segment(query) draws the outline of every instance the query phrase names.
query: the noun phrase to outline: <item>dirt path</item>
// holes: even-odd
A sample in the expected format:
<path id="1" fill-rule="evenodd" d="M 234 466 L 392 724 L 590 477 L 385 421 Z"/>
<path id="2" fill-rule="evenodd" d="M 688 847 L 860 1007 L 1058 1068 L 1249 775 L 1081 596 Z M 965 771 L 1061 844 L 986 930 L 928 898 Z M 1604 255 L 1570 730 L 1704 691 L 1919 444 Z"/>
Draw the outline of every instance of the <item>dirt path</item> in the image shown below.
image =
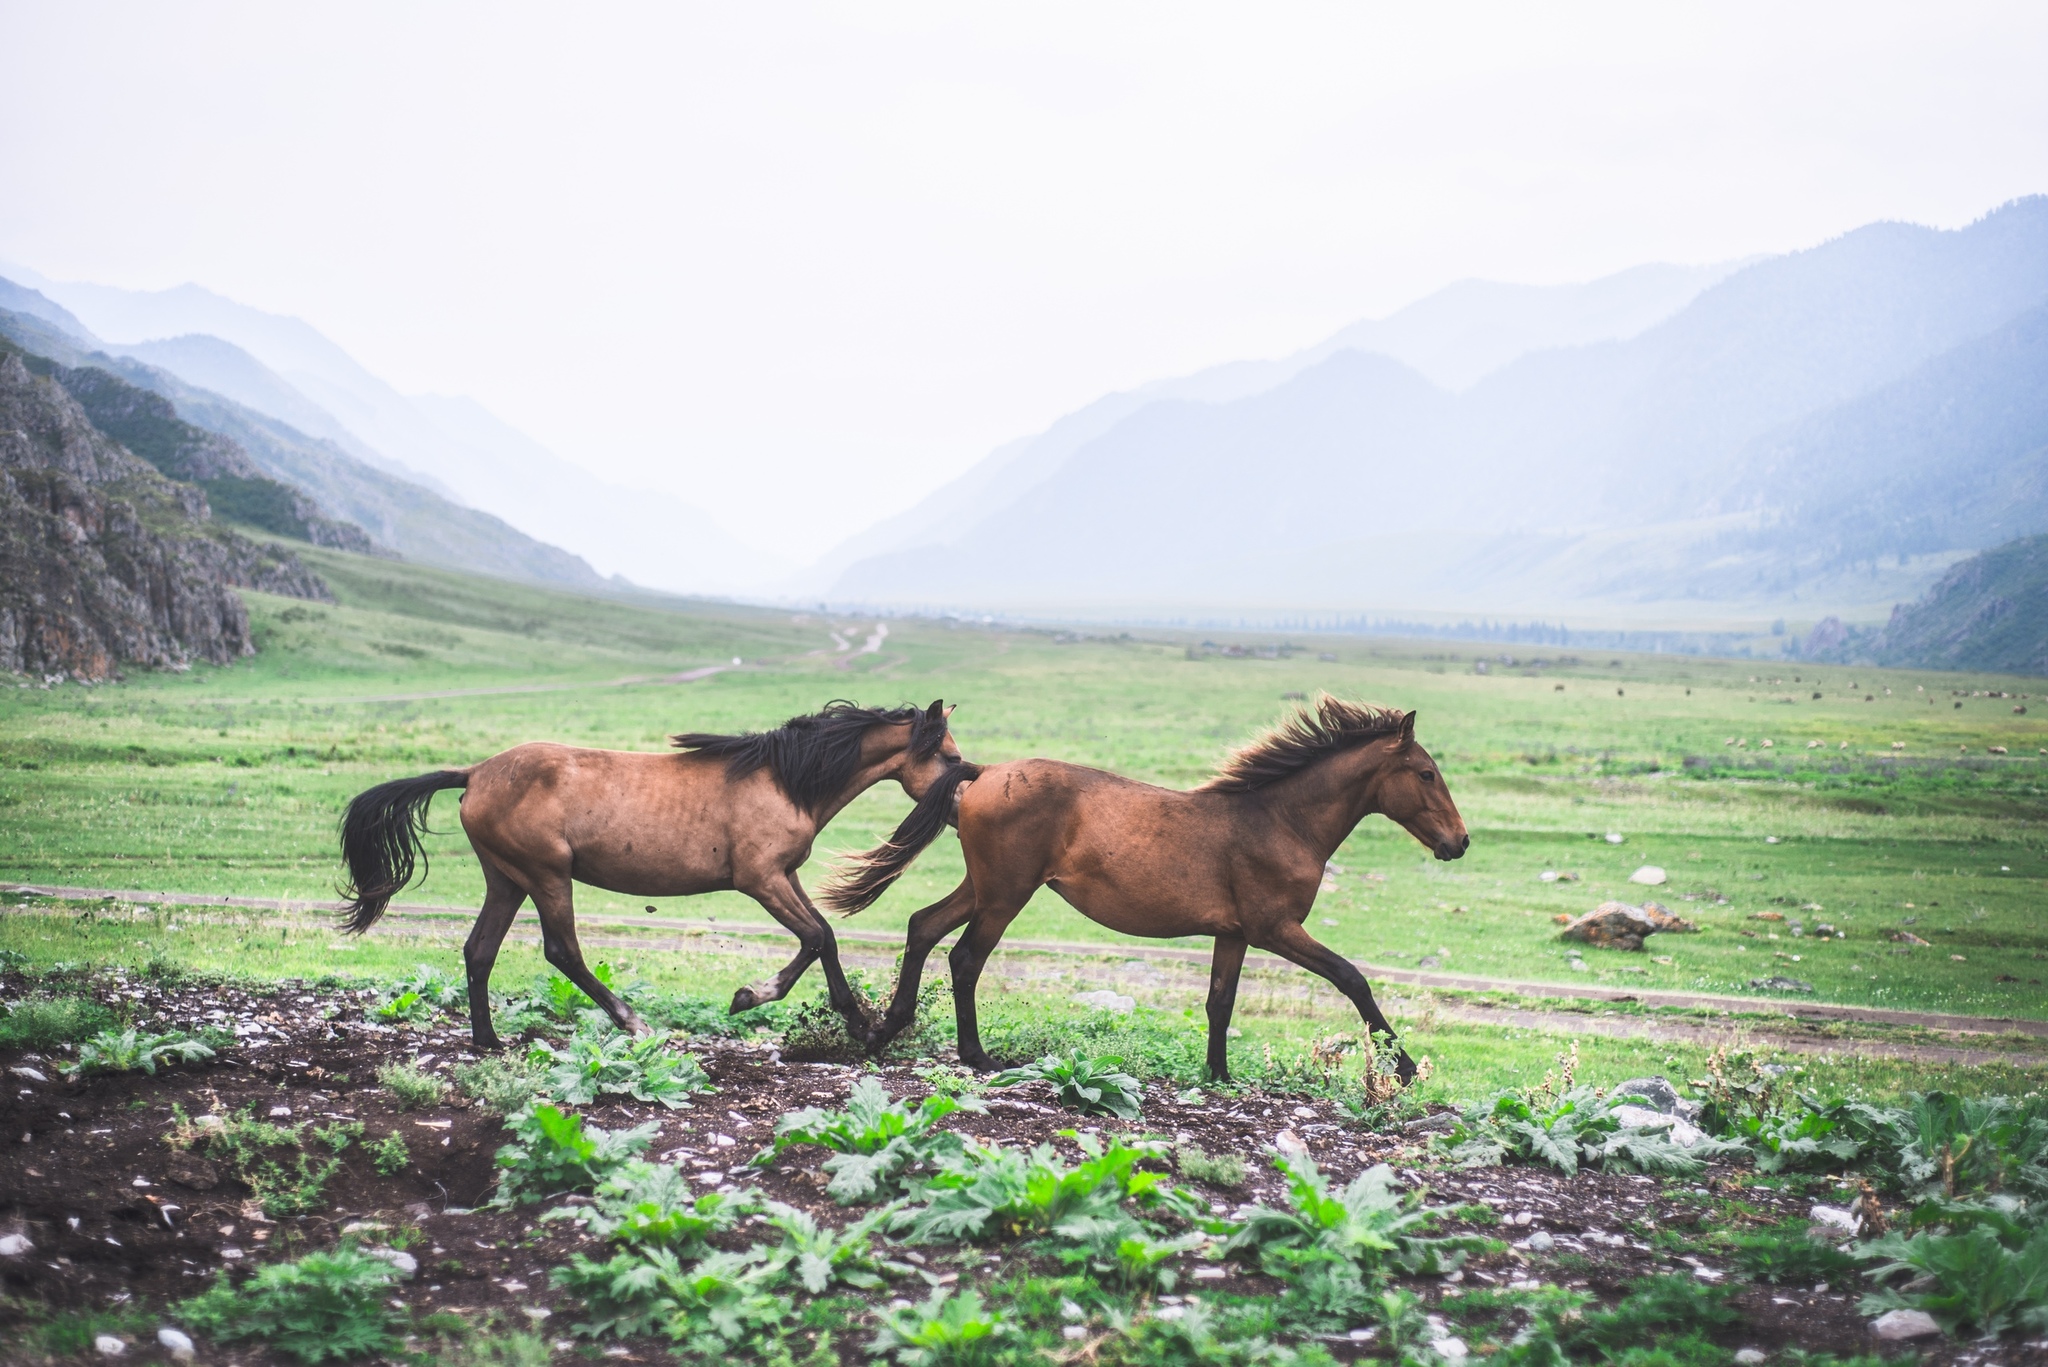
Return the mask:
<path id="1" fill-rule="evenodd" d="M 1719 1043 L 1738 1035 L 1792 1052 L 1887 1057 L 1971 1066 L 2000 1062 L 2018 1067 L 2048 1066 L 2048 1054 L 1970 1046 L 1967 1036 L 2016 1035 L 2048 1040 L 2048 1022 L 1707 994 L 1607 988 L 1412 971 L 1355 961 L 1375 982 L 1408 987 L 1665 1008 L 1711 1010 L 1743 1019 L 1716 1020 L 1650 1016 L 1635 1011 L 1549 1010 L 1470 999 L 1393 997 L 1390 1008 L 1411 1018 L 1433 1011 L 1437 1018 L 1476 1024 L 1693 1043 Z M 1010 938 L 989 969 L 1011 980 L 1066 976 L 1145 995 L 1201 996 L 1207 981 L 1208 951 L 1139 944 L 1092 944 Z M 583 935 L 585 947 L 678 952 L 706 946 L 704 938 L 788 940 L 787 932 L 773 925 L 586 912 L 577 918 L 583 927 L 629 926 L 643 933 L 632 937 Z M 142 905 L 213 906 L 306 913 L 339 911 L 337 902 L 0 883 L 7 890 L 67 900 L 114 900 Z M 392 928 L 435 939 L 461 939 L 475 914 L 466 908 L 420 904 L 392 904 Z M 900 934 L 835 927 L 847 964 L 892 972 Z M 1271 981 L 1270 991 L 1308 995 L 1319 986 L 1283 960 L 1255 952 L 1247 957 L 1247 975 Z M 1836 1036 L 1829 1029 L 1845 1025 L 1918 1029 L 1952 1037 L 1953 1044 Z M 513 940 L 537 944 L 538 933 L 514 931 Z M 889 945 L 886 956 L 862 951 L 865 945 Z M 1070 961 L 1062 968 L 1045 965 L 1041 956 Z M 672 939 L 651 937 L 648 932 L 674 931 Z"/>

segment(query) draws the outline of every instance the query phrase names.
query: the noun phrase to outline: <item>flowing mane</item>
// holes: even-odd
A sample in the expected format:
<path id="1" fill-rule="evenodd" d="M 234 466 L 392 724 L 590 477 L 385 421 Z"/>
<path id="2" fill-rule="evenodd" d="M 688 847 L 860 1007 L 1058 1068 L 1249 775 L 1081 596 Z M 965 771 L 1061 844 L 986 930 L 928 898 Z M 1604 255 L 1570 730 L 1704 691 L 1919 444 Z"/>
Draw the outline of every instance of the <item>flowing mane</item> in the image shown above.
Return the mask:
<path id="1" fill-rule="evenodd" d="M 1249 792 L 1296 774 L 1345 749 L 1402 732 L 1407 717 L 1402 711 L 1346 701 L 1324 693 L 1317 697 L 1313 709 L 1303 708 L 1262 737 L 1228 756 L 1214 776 L 1195 791 Z"/>
<path id="2" fill-rule="evenodd" d="M 774 730 L 741 734 L 688 733 L 671 736 L 671 744 L 678 749 L 726 759 L 728 775 L 736 780 L 766 766 L 781 791 L 804 812 L 814 815 L 845 789 L 858 771 L 863 741 L 868 731 L 879 726 L 908 724 L 911 728 L 909 748 L 914 759 L 925 759 L 938 750 L 948 732 L 945 719 L 918 707 L 864 708 L 846 700 L 834 700 L 816 714 L 795 716 Z"/>

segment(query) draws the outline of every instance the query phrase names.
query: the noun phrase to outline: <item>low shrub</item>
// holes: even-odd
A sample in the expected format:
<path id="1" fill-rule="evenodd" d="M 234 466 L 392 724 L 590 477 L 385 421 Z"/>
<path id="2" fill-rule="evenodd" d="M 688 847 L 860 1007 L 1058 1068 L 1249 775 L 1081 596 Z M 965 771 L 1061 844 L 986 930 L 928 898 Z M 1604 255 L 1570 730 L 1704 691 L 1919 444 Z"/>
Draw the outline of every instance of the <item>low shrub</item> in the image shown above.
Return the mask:
<path id="1" fill-rule="evenodd" d="M 204 1293 L 175 1307 L 177 1321 L 223 1343 L 252 1339 L 301 1362 L 354 1361 L 400 1349 L 404 1317 L 387 1302 L 398 1274 L 389 1264 L 348 1247 L 262 1267 L 238 1288 L 225 1275 Z"/>
<path id="2" fill-rule="evenodd" d="M 993 1360 L 994 1352 L 1010 1327 L 1001 1313 L 988 1306 L 976 1291 L 937 1286 L 923 1303 L 884 1311 L 880 1330 L 867 1349 L 872 1356 L 891 1358 L 903 1367 L 970 1367 Z"/>
<path id="3" fill-rule="evenodd" d="M 376 1075 L 379 1085 L 391 1093 L 401 1112 L 442 1104 L 447 1099 L 448 1085 L 445 1080 L 412 1064 L 392 1062 L 379 1066 Z"/>
<path id="4" fill-rule="evenodd" d="M 368 1148 L 373 1165 L 382 1176 L 395 1176 L 411 1164 L 409 1150 L 402 1135 L 395 1131 Z"/>
<path id="5" fill-rule="evenodd" d="M 1243 1184 L 1248 1174 L 1242 1158 L 1234 1154 L 1210 1155 L 1197 1145 L 1184 1144 L 1176 1146 L 1174 1154 L 1177 1171 L 1183 1179 L 1202 1182 L 1226 1188 L 1235 1188 Z"/>
<path id="6" fill-rule="evenodd" d="M 203 1128 L 173 1106 L 174 1128 L 169 1140 L 175 1146 L 189 1146 L 227 1167 L 236 1179 L 248 1187 L 266 1215 L 274 1219 L 306 1214 L 318 1208 L 325 1184 L 341 1166 L 339 1156 L 319 1157 L 306 1151 L 304 1144 L 305 1123 L 287 1126 L 256 1119 L 251 1108 L 246 1107 L 221 1119 L 218 1124 Z M 336 1156 L 360 1131 L 359 1124 L 351 1131 L 339 1126 L 319 1133 L 342 1139 L 340 1145 L 328 1141 Z"/>
<path id="7" fill-rule="evenodd" d="M 0 1047 L 48 1050 L 85 1041 L 113 1027 L 116 1019 L 110 1010 L 92 998 L 79 996 L 30 997 L 0 1010 Z"/>
<path id="8" fill-rule="evenodd" d="M 913 1242 L 959 1241 L 1004 1232 L 1015 1235 L 1054 1232 L 1066 1227 L 1070 1236 L 1083 1237 L 1100 1234 L 1103 1222 L 1120 1225 L 1124 1201 L 1146 1209 L 1162 1205 L 1184 1217 L 1206 1216 L 1206 1206 L 1191 1194 L 1171 1187 L 1163 1172 L 1139 1170 L 1141 1161 L 1163 1161 L 1162 1145 L 1143 1141 L 1132 1145 L 1113 1135 L 1106 1145 L 1096 1135 L 1062 1132 L 1080 1146 L 1084 1161 L 1070 1168 L 1061 1163 L 1051 1144 L 1039 1144 L 1029 1151 L 966 1141 L 958 1154 L 944 1158 L 922 1193 L 924 1203 L 901 1212 L 891 1224 Z M 1071 1222 L 1098 1221 L 1086 1229 Z"/>
<path id="9" fill-rule="evenodd" d="M 544 1079 L 542 1070 L 522 1055 L 500 1053 L 451 1069 L 456 1087 L 502 1119 L 518 1114 L 543 1092 Z"/>

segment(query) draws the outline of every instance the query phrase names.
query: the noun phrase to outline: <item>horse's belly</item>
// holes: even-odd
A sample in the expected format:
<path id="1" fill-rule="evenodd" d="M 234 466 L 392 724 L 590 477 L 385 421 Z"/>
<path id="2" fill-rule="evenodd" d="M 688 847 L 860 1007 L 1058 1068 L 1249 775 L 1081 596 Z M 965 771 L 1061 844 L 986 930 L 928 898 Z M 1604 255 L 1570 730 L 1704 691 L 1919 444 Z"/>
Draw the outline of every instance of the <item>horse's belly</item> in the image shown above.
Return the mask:
<path id="1" fill-rule="evenodd" d="M 1097 923 L 1118 933 L 1145 938 L 1167 938 L 1235 933 L 1236 916 L 1221 908 L 1199 908 L 1088 880 L 1055 878 L 1047 884 L 1073 907 Z"/>
<path id="2" fill-rule="evenodd" d="M 636 846 L 638 842 L 616 847 L 576 848 L 570 874 L 576 881 L 614 892 L 644 896 L 681 896 L 733 888 L 733 881 L 729 851 L 670 846 Z"/>

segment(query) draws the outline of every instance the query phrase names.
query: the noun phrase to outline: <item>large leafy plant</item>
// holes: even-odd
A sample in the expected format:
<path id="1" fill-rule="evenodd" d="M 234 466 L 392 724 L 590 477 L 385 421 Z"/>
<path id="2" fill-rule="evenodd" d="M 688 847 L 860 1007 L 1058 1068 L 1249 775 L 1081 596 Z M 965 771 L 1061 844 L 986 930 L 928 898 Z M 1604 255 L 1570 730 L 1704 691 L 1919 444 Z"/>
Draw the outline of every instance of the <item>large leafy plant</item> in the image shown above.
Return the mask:
<path id="1" fill-rule="evenodd" d="M 636 1039 L 614 1029 L 607 1022 L 600 1027 L 580 1029 L 560 1047 L 540 1041 L 530 1050 L 529 1061 L 544 1071 L 546 1089 L 560 1101 L 573 1105 L 587 1105 L 606 1095 L 622 1095 L 674 1109 L 688 1108 L 688 1095 L 715 1090 L 694 1055 L 670 1052 L 666 1033 Z"/>
<path id="2" fill-rule="evenodd" d="M 581 1117 L 536 1100 L 511 1122 L 515 1141 L 499 1148 L 495 1162 L 503 1171 L 496 1201 L 507 1206 L 539 1200 L 554 1194 L 589 1190 L 645 1150 L 660 1129 L 654 1122 L 617 1133 L 584 1123 Z"/>
<path id="3" fill-rule="evenodd" d="M 1003 1314 L 987 1306 L 976 1291 L 939 1287 L 923 1303 L 888 1310 L 883 1314 L 881 1330 L 869 1346 L 871 1356 L 888 1356 L 904 1367 L 967 1367 L 990 1361 L 1000 1340 L 1009 1330 Z"/>
<path id="4" fill-rule="evenodd" d="M 1016 1234 L 1063 1232 L 1074 1238 L 1097 1238 L 1101 1227 L 1078 1222 L 1116 1220 L 1125 1201 L 1147 1209 L 1165 1204 L 1177 1214 L 1191 1215 L 1204 1209 L 1194 1196 L 1172 1188 L 1165 1173 L 1139 1168 L 1140 1162 L 1160 1161 L 1164 1146 L 1144 1142 L 1128 1144 L 1113 1135 L 1106 1146 L 1096 1135 L 1065 1132 L 1082 1150 L 1083 1160 L 1071 1168 L 1062 1164 L 1050 1143 L 1025 1150 L 968 1143 L 957 1157 L 947 1160 L 928 1183 L 923 1205 L 904 1212 L 895 1223 L 914 1243 L 978 1238 L 1000 1231 Z"/>
<path id="5" fill-rule="evenodd" d="M 934 1170 L 941 1161 L 961 1151 L 962 1140 L 956 1133 L 938 1128 L 940 1121 L 957 1111 L 979 1111 L 983 1108 L 971 1097 L 932 1095 L 914 1107 L 893 1100 L 873 1078 L 863 1078 L 853 1086 L 845 1111 L 828 1111 L 814 1107 L 781 1116 L 776 1125 L 773 1144 L 752 1159 L 756 1166 L 768 1166 L 791 1147 L 815 1144 L 835 1152 L 823 1165 L 831 1177 L 826 1190 L 840 1205 L 870 1202 L 903 1194 L 918 1178 Z"/>
<path id="6" fill-rule="evenodd" d="M 597 1235 L 628 1246 L 666 1248 L 686 1257 L 703 1251 L 710 1236 L 726 1230 L 761 1207 L 758 1191 L 698 1194 L 680 1169 L 635 1158 L 622 1162 L 595 1183 L 590 1206 L 557 1207 L 542 1218 L 549 1220 L 574 1219 Z"/>
<path id="7" fill-rule="evenodd" d="M 1224 1245 L 1225 1256 L 1254 1260 L 1264 1272 L 1288 1283 L 1303 1310 L 1316 1317 L 1355 1313 L 1370 1307 L 1375 1289 L 1395 1272 L 1417 1275 L 1451 1272 L 1482 1239 L 1432 1237 L 1425 1233 L 1446 1208 L 1426 1206 L 1424 1192 L 1401 1190 L 1389 1166 L 1377 1164 L 1337 1192 L 1306 1154 L 1279 1154 L 1273 1161 L 1288 1181 L 1287 1207 L 1250 1206 L 1238 1212 L 1238 1226 Z"/>
<path id="8" fill-rule="evenodd" d="M 208 1061 L 215 1057 L 215 1050 L 179 1031 L 160 1034 L 144 1034 L 130 1027 L 122 1031 L 102 1031 L 80 1044 L 76 1061 L 63 1070 L 78 1078 L 100 1072 L 124 1072 L 141 1071 L 153 1076 L 161 1066 L 182 1062 L 188 1063 Z"/>
<path id="9" fill-rule="evenodd" d="M 1062 1106 L 1086 1114 L 1107 1114 L 1127 1120 L 1139 1119 L 1143 1087 L 1137 1079 L 1122 1069 L 1123 1058 L 1111 1055 L 1092 1057 L 1075 1050 L 1064 1055 L 1049 1054 L 1034 1062 L 999 1073 L 988 1085 L 997 1088 L 1033 1082 L 1051 1082 Z"/>
<path id="10" fill-rule="evenodd" d="M 1870 1314 L 1896 1307 L 1921 1308 L 1952 1334 L 1966 1329 L 1992 1336 L 2016 1327 L 2038 1332 L 2048 1330 L 2048 1226 L 2039 1205 L 2009 1194 L 1974 1201 L 1930 1200 L 1914 1211 L 1907 1229 L 1894 1231 L 1855 1249 L 1857 1256 L 1882 1262 L 1868 1273 L 1882 1288 L 1865 1299 L 1863 1309 Z M 1907 1272 L 1913 1276 L 1902 1288 L 1883 1287 L 1884 1282 Z"/>
<path id="11" fill-rule="evenodd" d="M 1438 1141 L 1454 1162 L 1466 1167 L 1490 1166 L 1511 1161 L 1544 1163 L 1574 1177 L 1582 1164 L 1612 1170 L 1671 1176 L 1694 1176 L 1704 1170 L 1706 1156 L 1743 1151 L 1742 1144 L 1702 1137 L 1689 1149 L 1679 1146 L 1664 1129 L 1625 1124 L 1614 1112 L 1627 1099 L 1603 1098 L 1590 1088 L 1572 1088 L 1557 1096 L 1504 1090 L 1491 1100 L 1466 1107 L 1455 1130 Z"/>

